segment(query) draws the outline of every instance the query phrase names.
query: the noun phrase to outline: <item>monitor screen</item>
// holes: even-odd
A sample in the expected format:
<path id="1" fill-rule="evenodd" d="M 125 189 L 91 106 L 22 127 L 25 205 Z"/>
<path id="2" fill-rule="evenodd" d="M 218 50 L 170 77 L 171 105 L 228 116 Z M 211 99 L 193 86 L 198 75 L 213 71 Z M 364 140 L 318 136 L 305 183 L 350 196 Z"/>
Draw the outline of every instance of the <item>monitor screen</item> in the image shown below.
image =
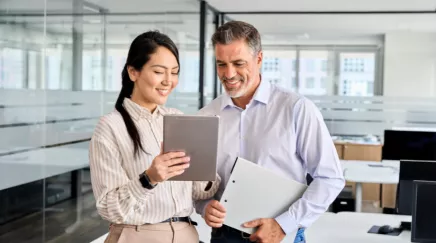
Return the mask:
<path id="1" fill-rule="evenodd" d="M 436 182 L 424 181 L 414 181 L 414 201 L 413 205 L 412 222 L 412 242 L 436 242 L 436 232 L 435 228 L 436 222 L 436 196 L 435 198 L 436 190 Z"/>
<path id="2" fill-rule="evenodd" d="M 396 200 L 397 206 L 397 213 L 404 215 L 412 215 L 413 189 L 413 181 L 419 180 L 424 181 L 436 181 L 436 161 L 429 161 L 401 160 L 400 164 L 399 173 L 399 183 L 397 189 L 397 196 Z"/>
<path id="3" fill-rule="evenodd" d="M 389 130 L 385 130 L 384 135 L 384 142 L 382 152 L 382 159 L 385 160 L 436 160 L 436 132 L 424 131 L 411 131 Z"/>

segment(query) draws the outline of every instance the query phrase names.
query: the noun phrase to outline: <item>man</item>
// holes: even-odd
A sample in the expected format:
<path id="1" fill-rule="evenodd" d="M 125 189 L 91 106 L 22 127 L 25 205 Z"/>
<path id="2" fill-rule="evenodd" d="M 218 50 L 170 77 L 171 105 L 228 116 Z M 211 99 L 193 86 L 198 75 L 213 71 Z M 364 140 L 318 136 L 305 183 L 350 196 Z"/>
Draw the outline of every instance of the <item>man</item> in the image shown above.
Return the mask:
<path id="1" fill-rule="evenodd" d="M 225 242 L 233 243 L 254 241 L 259 242 L 280 242 L 286 235 L 295 234 L 295 242 L 305 242 L 304 229 L 311 225 L 325 211 L 345 186 L 339 159 L 332 140 L 319 111 L 313 103 L 301 96 L 261 80 L 260 70 L 263 58 L 260 35 L 252 25 L 238 21 L 232 21 L 221 26 L 212 37 L 216 58 L 218 74 L 226 92 L 201 110 L 199 114 L 212 114 L 221 116 L 218 170 L 222 180 L 214 200 L 202 201 L 196 204 L 197 212 L 201 214 L 209 226 L 213 227 L 212 243 Z M 225 209 L 218 201 L 223 193 L 234 163 L 239 156 L 305 184 L 307 173 L 314 179 L 302 197 L 276 218 L 258 219 L 248 222 L 243 226 L 258 229 L 251 236 L 224 225 Z"/>

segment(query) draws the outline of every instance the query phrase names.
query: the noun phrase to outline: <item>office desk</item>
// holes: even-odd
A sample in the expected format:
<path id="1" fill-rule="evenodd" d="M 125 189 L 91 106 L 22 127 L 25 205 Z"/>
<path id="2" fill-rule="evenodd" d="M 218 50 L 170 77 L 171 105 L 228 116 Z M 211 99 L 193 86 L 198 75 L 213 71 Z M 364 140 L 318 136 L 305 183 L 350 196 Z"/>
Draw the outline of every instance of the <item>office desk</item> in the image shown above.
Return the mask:
<path id="1" fill-rule="evenodd" d="M 88 150 L 89 142 L 83 142 L 64 146 L 35 150 L 21 153 L 3 156 L 0 157 L 0 190 L 6 189 L 12 187 L 39 180 L 53 176 L 73 171 L 82 169 L 89 166 Z"/>
<path id="2" fill-rule="evenodd" d="M 356 183 L 356 193 L 355 208 L 356 212 L 361 212 L 362 206 L 362 183 L 390 184 L 397 184 L 399 180 L 399 161 L 382 161 L 382 163 L 378 162 L 363 161 L 343 160 L 341 162 L 344 176 L 345 180 Z"/>
<path id="3" fill-rule="evenodd" d="M 367 231 L 374 225 L 390 225 L 394 227 L 398 227 L 402 221 L 411 221 L 411 216 L 407 216 L 380 214 L 345 212 L 336 214 L 328 212 L 326 212 L 310 227 L 305 232 L 306 238 L 308 243 L 382 243 L 402 243 L 411 242 L 411 231 L 404 231 L 398 236 L 393 236 L 373 234 L 368 234 Z M 193 214 L 192 219 L 200 224 L 197 227 L 201 241 L 206 242 L 204 243 L 210 242 L 210 229 L 204 222 L 199 215 Z M 103 243 L 107 236 L 106 234 L 91 242 L 92 243 Z M 289 237 L 284 243 L 293 243 L 293 237 Z"/>
<path id="4" fill-rule="evenodd" d="M 404 231 L 398 236 L 394 236 L 366 233 L 374 225 L 382 226 L 383 225 L 390 225 L 394 227 L 398 227 L 402 221 L 411 221 L 411 216 L 390 215 L 384 214 L 361 213 L 347 212 L 342 212 L 334 215 L 328 214 L 324 214 L 310 227 L 306 231 L 307 242 L 314 243 L 389 243 L 402 243 L 411 242 L 411 231 Z"/>
<path id="5" fill-rule="evenodd" d="M 22 153 L 0 156 L 0 191 L 9 188 L 69 172 L 77 171 L 73 180 L 72 189 L 76 189 L 75 193 L 77 197 L 76 210 L 76 222 L 67 229 L 67 233 L 74 231 L 81 222 L 82 206 L 82 177 L 83 169 L 89 166 L 88 150 L 89 142 L 82 142 L 63 146 L 34 150 Z"/>

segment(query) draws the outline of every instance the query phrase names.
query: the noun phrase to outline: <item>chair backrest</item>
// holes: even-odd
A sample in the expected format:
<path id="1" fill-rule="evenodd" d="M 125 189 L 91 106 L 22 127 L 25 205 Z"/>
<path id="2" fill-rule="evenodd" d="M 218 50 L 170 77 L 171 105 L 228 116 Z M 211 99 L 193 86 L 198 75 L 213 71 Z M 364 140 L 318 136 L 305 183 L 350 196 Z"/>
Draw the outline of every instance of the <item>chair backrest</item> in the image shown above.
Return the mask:
<path id="1" fill-rule="evenodd" d="M 413 181 L 418 180 L 432 181 L 436 181 L 436 161 L 429 161 L 407 160 L 401 160 L 400 163 L 399 178 L 399 182 L 397 186 L 396 205 L 397 213 L 403 215 L 412 215 Z"/>

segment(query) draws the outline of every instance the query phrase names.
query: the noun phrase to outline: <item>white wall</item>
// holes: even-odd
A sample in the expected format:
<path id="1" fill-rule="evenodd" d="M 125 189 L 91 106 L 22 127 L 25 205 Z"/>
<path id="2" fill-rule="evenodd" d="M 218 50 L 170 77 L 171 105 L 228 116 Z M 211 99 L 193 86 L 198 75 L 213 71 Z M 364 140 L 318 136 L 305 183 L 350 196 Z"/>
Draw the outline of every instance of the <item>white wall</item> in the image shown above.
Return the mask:
<path id="1" fill-rule="evenodd" d="M 385 39 L 384 75 L 384 95 L 389 96 L 393 96 L 436 97 L 436 33 L 422 33 L 407 31 L 387 33 Z"/>

